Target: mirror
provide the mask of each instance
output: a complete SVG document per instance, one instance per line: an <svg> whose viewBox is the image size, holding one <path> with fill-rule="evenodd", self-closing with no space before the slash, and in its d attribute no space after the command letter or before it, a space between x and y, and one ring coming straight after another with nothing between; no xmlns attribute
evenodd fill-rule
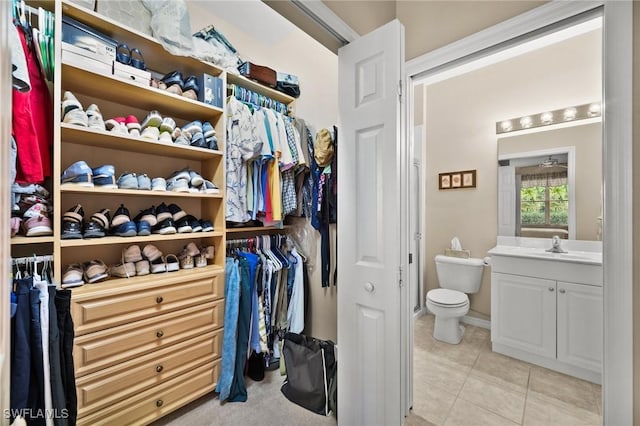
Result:
<svg viewBox="0 0 640 426"><path fill-rule="evenodd" d="M498 235L528 237L551 238L554 234L566 239L589 240L601 240L602 226L602 132L600 119L573 123L569 126L562 125L498 135Z"/></svg>

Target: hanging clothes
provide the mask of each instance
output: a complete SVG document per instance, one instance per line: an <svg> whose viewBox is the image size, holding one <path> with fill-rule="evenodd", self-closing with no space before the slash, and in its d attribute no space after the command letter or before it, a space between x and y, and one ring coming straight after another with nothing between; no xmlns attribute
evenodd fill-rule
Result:
<svg viewBox="0 0 640 426"><path fill-rule="evenodd" d="M216 389L219 394L220 401L224 401L228 399L233 379L237 345L237 333L239 309L240 287L240 279L238 265L237 261L231 257L227 257L225 271L225 300L224 331L222 347L222 353L221 370Z"/></svg>

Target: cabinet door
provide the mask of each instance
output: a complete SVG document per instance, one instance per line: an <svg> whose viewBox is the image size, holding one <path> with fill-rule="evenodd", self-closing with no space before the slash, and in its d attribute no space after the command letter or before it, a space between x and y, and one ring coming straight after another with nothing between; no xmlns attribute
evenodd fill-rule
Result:
<svg viewBox="0 0 640 426"><path fill-rule="evenodd" d="M532 353L552 358L556 358L556 282L551 280L492 272L492 341Z"/></svg>
<svg viewBox="0 0 640 426"><path fill-rule="evenodd" d="M602 368L603 334L603 304L602 287L562 282L558 281L557 333L557 354L558 360L595 371L600 372Z"/></svg>

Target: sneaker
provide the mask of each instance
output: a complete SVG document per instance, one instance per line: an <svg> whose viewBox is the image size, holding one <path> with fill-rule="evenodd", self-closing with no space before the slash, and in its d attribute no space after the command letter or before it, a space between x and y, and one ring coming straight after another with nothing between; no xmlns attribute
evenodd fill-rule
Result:
<svg viewBox="0 0 640 426"><path fill-rule="evenodd" d="M189 186L188 181L180 179L176 180L175 180L168 182L167 186L167 190L169 191L176 192L189 192Z"/></svg>
<svg viewBox="0 0 640 426"><path fill-rule="evenodd" d="M155 210L157 221L158 222L160 222L167 219L171 219L172 218L172 214L169 210L169 209L163 201Z"/></svg>
<svg viewBox="0 0 640 426"><path fill-rule="evenodd" d="M193 232L189 221L185 218L184 218L175 222L176 230L177 228L177 233L189 233Z"/></svg>
<svg viewBox="0 0 640 426"><path fill-rule="evenodd" d="M157 218L156 216L155 207L153 206L149 208L144 210L141 210L139 214L133 219L135 223L136 222L144 221L146 222L151 226L155 226L157 223Z"/></svg>
<svg viewBox="0 0 640 426"><path fill-rule="evenodd" d="M83 239L82 227L83 229L84 212L83 208L79 203L68 210L68 211L63 214L62 223L61 239Z"/></svg>
<svg viewBox="0 0 640 426"><path fill-rule="evenodd" d="M81 264L70 264L66 269L63 275L61 287L64 288L69 288L76 287L84 285L84 279L83 269Z"/></svg>
<svg viewBox="0 0 640 426"><path fill-rule="evenodd" d="M143 260L142 253L139 245L132 245L123 250L122 258L124 262L132 262L134 263Z"/></svg>
<svg viewBox="0 0 640 426"><path fill-rule="evenodd" d="M161 132L168 132L170 136L175 129L176 128L176 124L174 120L170 117L164 117L159 127Z"/></svg>
<svg viewBox="0 0 640 426"><path fill-rule="evenodd" d="M194 257L194 261L196 269L197 268L206 267L207 265L207 260L204 256L204 255L199 254Z"/></svg>
<svg viewBox="0 0 640 426"><path fill-rule="evenodd" d="M202 131L205 138L209 138L215 135L216 131L213 127L210 122L204 122L202 126Z"/></svg>
<svg viewBox="0 0 640 426"><path fill-rule="evenodd" d="M125 118L125 124L129 133L130 136L138 137L140 136L141 126L137 119L138 118L133 115L129 115L129 116Z"/></svg>
<svg viewBox="0 0 640 426"><path fill-rule="evenodd" d="M204 182L205 181L201 175L194 171L189 170L190 180L190 184L194 187L200 187Z"/></svg>
<svg viewBox="0 0 640 426"><path fill-rule="evenodd" d="M183 210L176 204L170 204L168 207L174 221L177 221L187 216L187 213Z"/></svg>
<svg viewBox="0 0 640 426"><path fill-rule="evenodd" d="M151 273L162 273L166 272L166 265L164 257L160 256L160 257L152 261L150 261L150 267Z"/></svg>
<svg viewBox="0 0 640 426"><path fill-rule="evenodd" d="M208 138L205 138L205 142L207 146L210 150L219 150L218 141L216 136L215 135Z"/></svg>
<svg viewBox="0 0 640 426"><path fill-rule="evenodd" d="M106 130L105 124L101 112L96 104L91 104L86 110L86 114L88 118L88 127L94 129L104 131Z"/></svg>
<svg viewBox="0 0 640 426"><path fill-rule="evenodd" d="M169 132L163 131L165 132L161 132L158 138L159 143L160 142L167 143L173 143L173 138L172 140L171 135Z"/></svg>
<svg viewBox="0 0 640 426"><path fill-rule="evenodd" d="M42 203L36 203L32 205L24 212L23 217L24 218L39 217L37 216L47 215L49 209L46 204Z"/></svg>
<svg viewBox="0 0 640 426"><path fill-rule="evenodd" d="M199 250L195 243L191 242L189 242L183 249L183 254L188 255L193 257L198 255L199 253L200 255L200 248Z"/></svg>
<svg viewBox="0 0 640 426"><path fill-rule="evenodd" d="M165 191L167 190L166 185L166 181L164 178L160 177L156 177L155 179L154 177L151 183L151 190L154 191Z"/></svg>
<svg viewBox="0 0 640 426"><path fill-rule="evenodd" d="M196 120L187 124L182 127L183 132L185 131L191 133L189 134L194 135L197 133L203 133L203 126L201 121L197 120Z"/></svg>
<svg viewBox="0 0 640 426"><path fill-rule="evenodd" d="M220 194L220 190L213 182L206 180L205 179L203 183L200 187L199 191L203 193L210 194Z"/></svg>
<svg viewBox="0 0 640 426"><path fill-rule="evenodd" d="M175 137L174 143L178 145L190 146L190 142L183 133L181 135L176 138Z"/></svg>
<svg viewBox="0 0 640 426"><path fill-rule="evenodd" d="M166 179L167 183L167 184L174 181L179 180L183 180L186 182L190 182L191 180L191 176L188 168L178 171L174 172Z"/></svg>
<svg viewBox="0 0 640 426"><path fill-rule="evenodd" d="M159 258L161 258L163 253L155 246L151 244L148 244L143 248L142 253L144 257L145 258L149 261L153 261Z"/></svg>
<svg viewBox="0 0 640 426"><path fill-rule="evenodd" d="M123 189L138 189L138 180L136 174L128 172L124 172L119 176L117 180L117 184L118 188Z"/></svg>
<svg viewBox="0 0 640 426"><path fill-rule="evenodd" d="M142 220L136 223L137 231L137 235L140 236L147 236L151 235L151 225L147 222L143 220Z"/></svg>
<svg viewBox="0 0 640 426"><path fill-rule="evenodd" d="M141 276L148 275L150 272L150 264L148 260L141 260L135 263L136 276Z"/></svg>
<svg viewBox="0 0 640 426"><path fill-rule="evenodd" d="M210 246L202 247L200 251L200 254L204 256L206 260L207 259L210 260L214 258L215 250L214 246L212 245Z"/></svg>
<svg viewBox="0 0 640 426"><path fill-rule="evenodd" d="M212 222L208 220L203 220L201 219L200 221L202 225L202 230L203 232L207 232L214 231L214 228Z"/></svg>
<svg viewBox="0 0 640 426"><path fill-rule="evenodd" d="M112 165L103 165L92 169L92 179L94 186L98 186L102 188L112 189L116 189L118 188L115 177L115 167Z"/></svg>
<svg viewBox="0 0 640 426"><path fill-rule="evenodd" d="M130 216L129 210L122 204L121 205L115 212L111 225L112 228L116 226L118 226L124 223L129 222L131 221Z"/></svg>
<svg viewBox="0 0 640 426"><path fill-rule="evenodd" d="M126 126L126 119L123 117L116 117L105 121L105 127L108 131L124 136L129 136L129 132Z"/></svg>
<svg viewBox="0 0 640 426"><path fill-rule="evenodd" d="M165 257L166 270L168 272L172 272L180 270L179 265L179 261L178 257L174 254L170 254Z"/></svg>
<svg viewBox="0 0 640 426"><path fill-rule="evenodd" d="M194 267L194 258L189 255L185 255L180 257L180 267L183 269L193 269Z"/></svg>
<svg viewBox="0 0 640 426"><path fill-rule="evenodd" d="M105 236L109 228L110 222L110 209L103 209L98 212L94 213L84 227L84 238L100 238Z"/></svg>
<svg viewBox="0 0 640 426"><path fill-rule="evenodd" d="M63 95L62 104L62 113L63 117L69 112L76 109L83 110L83 108L81 104L72 92L66 90Z"/></svg>
<svg viewBox="0 0 640 426"><path fill-rule="evenodd" d="M153 141L158 141L160 134L160 130L156 127L146 127L142 132L140 136L144 139L147 139Z"/></svg>
<svg viewBox="0 0 640 426"><path fill-rule="evenodd" d="M87 283L93 283L98 282L104 280L108 278L108 269L106 265L100 260L92 260L83 264L84 273L84 277Z"/></svg>
<svg viewBox="0 0 640 426"><path fill-rule="evenodd" d="M197 132L192 134L192 137L190 143L191 146L202 148L207 148L210 146L209 145L205 139L203 133L201 132Z"/></svg>
<svg viewBox="0 0 640 426"><path fill-rule="evenodd" d="M88 118L85 112L81 109L74 109L64 114L63 121L64 123L76 125L84 127L88 127Z"/></svg>
<svg viewBox="0 0 640 426"><path fill-rule="evenodd" d="M137 177L137 183L138 189L145 190L151 190L151 181L147 174L138 174Z"/></svg>
<svg viewBox="0 0 640 426"><path fill-rule="evenodd" d="M11 237L13 237L17 234L20 229L22 220L20 217L11 217Z"/></svg>
<svg viewBox="0 0 640 426"><path fill-rule="evenodd" d="M176 234L177 230L176 230L174 221L170 218L164 220L157 223L155 227L151 228L153 233L163 235Z"/></svg>
<svg viewBox="0 0 640 426"><path fill-rule="evenodd" d="M109 269L109 275L114 276L112 277L128 278L132 277L136 275L136 269L134 263L129 262L125 262L111 267Z"/></svg>
<svg viewBox="0 0 640 426"><path fill-rule="evenodd" d="M163 119L159 112L155 110L149 112L143 121L141 127L144 134L144 130L150 127L159 128L162 123Z"/></svg>
<svg viewBox="0 0 640 426"><path fill-rule="evenodd" d="M201 232L202 230L202 226L200 222L193 216L192 215L188 215L184 218L188 220L193 232Z"/></svg>
<svg viewBox="0 0 640 426"><path fill-rule="evenodd" d="M137 227L135 222L130 221L116 226L112 226L111 230L113 234L118 236L125 237L132 237L137 235Z"/></svg>
<svg viewBox="0 0 640 426"><path fill-rule="evenodd" d="M86 187L93 187L92 176L92 169L88 166L86 162L81 160L74 163L65 169L61 177L61 185L74 185Z"/></svg>

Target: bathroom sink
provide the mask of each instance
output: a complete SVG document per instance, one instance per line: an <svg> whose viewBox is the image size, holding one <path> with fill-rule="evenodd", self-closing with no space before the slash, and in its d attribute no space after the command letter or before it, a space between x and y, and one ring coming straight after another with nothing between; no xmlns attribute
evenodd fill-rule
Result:
<svg viewBox="0 0 640 426"><path fill-rule="evenodd" d="M502 246L498 245L488 252L491 256L504 256L551 260L565 262L580 263L594 265L602 265L602 253L598 252L578 251L570 251L566 253L560 253L548 252L542 248L537 248L517 246Z"/></svg>

